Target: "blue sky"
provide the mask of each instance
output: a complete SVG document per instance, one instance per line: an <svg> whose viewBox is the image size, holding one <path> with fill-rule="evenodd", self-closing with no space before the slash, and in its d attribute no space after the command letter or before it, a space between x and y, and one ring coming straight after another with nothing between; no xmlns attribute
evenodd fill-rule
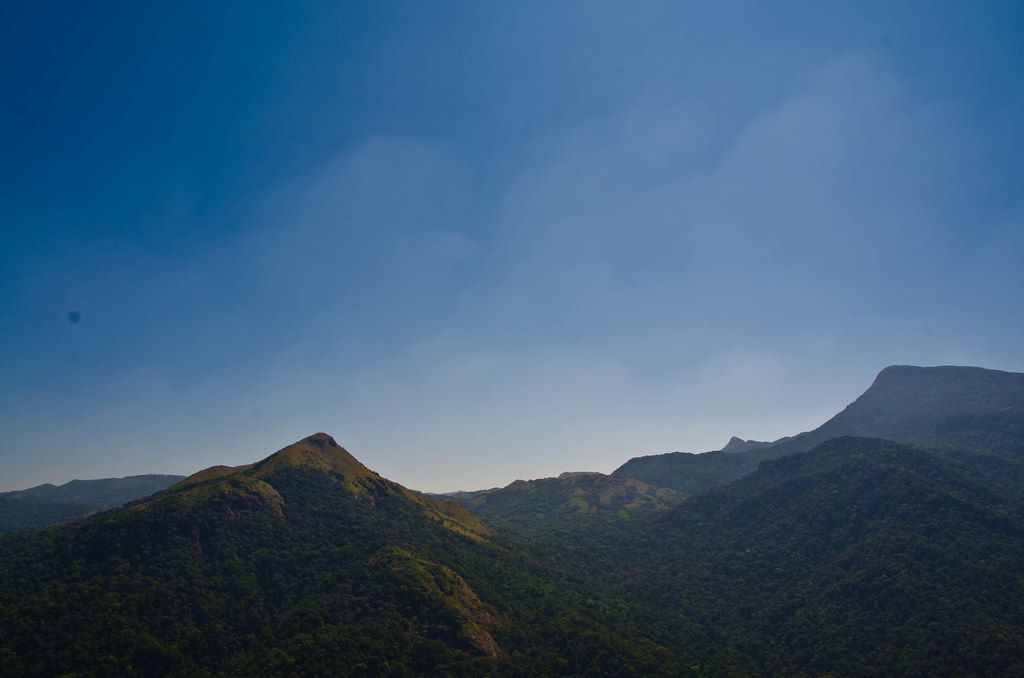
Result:
<svg viewBox="0 0 1024 678"><path fill-rule="evenodd" d="M677 3L673 2L57 3L7 2L0 15L0 490L84 478L155 472L186 473L217 463L248 463L314 431L328 431L373 469L414 488L432 491L479 488L581 468L608 471L638 453L719 448L731 435L768 440L813 427L849 402L888 364L972 364L1024 372L1024 122L1024 8L1018 3Z"/></svg>

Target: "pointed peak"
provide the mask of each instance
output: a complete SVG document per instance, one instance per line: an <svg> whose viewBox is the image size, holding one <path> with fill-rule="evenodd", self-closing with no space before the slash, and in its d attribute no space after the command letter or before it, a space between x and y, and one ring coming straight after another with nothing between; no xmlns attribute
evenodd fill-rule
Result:
<svg viewBox="0 0 1024 678"><path fill-rule="evenodd" d="M738 453L747 451L768 445L770 443L761 441L751 440L744 440L736 436L732 436L726 445L722 448L722 452Z"/></svg>
<svg viewBox="0 0 1024 678"><path fill-rule="evenodd" d="M732 436L727 443L721 450L723 452L736 452L747 449L748 446L746 441L736 436Z"/></svg>
<svg viewBox="0 0 1024 678"><path fill-rule="evenodd" d="M321 432L316 433L283 448L254 466L254 472L262 475L282 466L299 466L310 467L318 470L339 472L347 477L380 477L376 473L364 466L330 435Z"/></svg>
<svg viewBox="0 0 1024 678"><path fill-rule="evenodd" d="M317 432L298 442L308 442L317 445L324 445L336 447L341 447L331 435L323 432Z"/></svg>

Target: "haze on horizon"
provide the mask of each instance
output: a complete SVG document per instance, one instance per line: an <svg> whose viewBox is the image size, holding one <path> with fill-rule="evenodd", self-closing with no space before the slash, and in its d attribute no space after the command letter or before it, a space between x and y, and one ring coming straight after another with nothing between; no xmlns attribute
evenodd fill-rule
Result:
<svg viewBox="0 0 1024 678"><path fill-rule="evenodd" d="M1024 372L1024 196L1024 8L1018 3L723 3L369 3L305 5L179 3L164 5L8 2L0 14L0 491L79 478L190 472L215 464L246 464L316 431L327 431L370 468L426 492L484 488L571 470L610 470L638 453L716 450L731 436L768 440L813 428L858 396L883 366L961 364Z"/></svg>

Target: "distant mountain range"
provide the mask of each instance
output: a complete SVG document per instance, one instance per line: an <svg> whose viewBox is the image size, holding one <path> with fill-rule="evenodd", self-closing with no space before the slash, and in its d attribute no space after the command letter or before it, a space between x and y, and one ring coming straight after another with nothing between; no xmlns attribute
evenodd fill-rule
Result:
<svg viewBox="0 0 1024 678"><path fill-rule="evenodd" d="M666 676L691 675L1019 675L1024 673L1024 403L1024 374L958 367L884 369L866 393L818 429L772 442L732 440L722 450L698 455L675 453L632 459L611 474L573 473L486 490L428 497L371 472L326 434L316 434L245 467L212 466L145 498L65 524L0 536L0 675L109 674L555 675Z"/></svg>
<svg viewBox="0 0 1024 678"><path fill-rule="evenodd" d="M632 458L611 474L621 478L632 478L674 489L687 496L733 481L756 469L760 462L789 454L807 451L823 441L840 436L861 436L879 438L954 452L973 451L1014 456L1024 447L1024 374L969 367L927 367L893 366L882 370L868 390L842 411L816 429L769 443L747 442L734 437L722 451L698 454L679 452Z"/></svg>
<svg viewBox="0 0 1024 678"><path fill-rule="evenodd" d="M182 475L147 475L91 480L73 480L62 485L44 484L24 490L0 493L0 533L72 520L97 511L116 507L164 489L183 479Z"/></svg>

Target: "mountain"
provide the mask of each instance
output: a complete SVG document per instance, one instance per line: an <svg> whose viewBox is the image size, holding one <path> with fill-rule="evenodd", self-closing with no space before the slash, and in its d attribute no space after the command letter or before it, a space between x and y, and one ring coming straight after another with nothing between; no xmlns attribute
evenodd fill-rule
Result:
<svg viewBox="0 0 1024 678"><path fill-rule="evenodd" d="M31 498L54 503L78 503L103 508L112 508L149 495L164 489L182 480L183 476L171 475L149 474L127 477L90 480L73 480L62 485L45 484L24 490L0 493L0 498L13 499Z"/></svg>
<svg viewBox="0 0 1024 678"><path fill-rule="evenodd" d="M0 533L72 520L97 511L116 507L162 490L182 480L183 476L150 474L137 476L91 480L73 480L60 486L45 484L24 490L0 493Z"/></svg>
<svg viewBox="0 0 1024 678"><path fill-rule="evenodd" d="M936 447L976 446L993 451L1016 451L1024 442L1024 374L970 367L931 367L891 366L882 371L868 390L841 412L813 431L776 442L771 446L775 452L804 451L827 439L840 436L869 436Z"/></svg>
<svg viewBox="0 0 1024 678"><path fill-rule="evenodd" d="M814 430L766 444L730 443L722 451L699 454L673 453L632 458L612 473L615 477L637 479L662 485L690 495L727 483L753 471L761 461L809 450L823 441L840 436L865 436L942 449L952 453L972 452L1024 458L1024 374L970 367L926 367L892 366L882 370L868 390L838 414Z"/></svg>
<svg viewBox="0 0 1024 678"><path fill-rule="evenodd" d="M888 441L846 437L829 440L810 451L764 462L756 472L653 517L645 530L635 530L620 552L632 558L610 581L626 582L623 595L644 602L652 611L651 638L667 644L693 626L711 629L718 642L702 650L709 670L716 662L732 661L740 673L770 675L1020 675L1024 664L1024 508L1019 498L997 491L988 477L942 456Z"/></svg>
<svg viewBox="0 0 1024 678"><path fill-rule="evenodd" d="M505 487L479 491L454 493L450 496L490 523L511 525L523 528L572 527L583 521L626 521L649 512L661 510L677 503L682 497L674 490L656 487L640 480L619 478L595 472L566 472L556 477L528 481L518 480Z"/></svg>
<svg viewBox="0 0 1024 678"><path fill-rule="evenodd" d="M252 465L204 470L151 497L70 524L0 536L0 675L109 674L316 674L345 675L479 674L540 675L563 673L650 675L677 673L672 656L625 625L626 607L596 591L585 591L555 565L538 562L457 503L418 494L369 470L329 436L321 433L297 442Z"/></svg>
<svg viewBox="0 0 1024 678"><path fill-rule="evenodd" d="M315 434L250 465L210 467L142 499L65 524L0 536L0 675L196 674L211 675L879 675L1024 675L1024 451L1020 435L1021 375L968 368L898 368L885 369L863 396L817 430L771 443L735 439L721 451L699 455L670 454L633 460L624 466L661 474L658 481L694 489L690 497L630 476L577 473L444 497L423 495L379 476L324 433ZM868 429L919 444L842 434ZM721 478L747 467L740 478Z"/></svg>
<svg viewBox="0 0 1024 678"><path fill-rule="evenodd" d="M746 452L751 450L763 448L771 445L771 443L762 441L746 440L733 436L728 442L720 451L732 453Z"/></svg>
<svg viewBox="0 0 1024 678"><path fill-rule="evenodd" d="M686 496L696 495L709 488L725 484L755 470L763 457L750 453L740 454L716 451L701 453L674 452L633 458L611 473L615 477L636 479L647 482L657 482Z"/></svg>

